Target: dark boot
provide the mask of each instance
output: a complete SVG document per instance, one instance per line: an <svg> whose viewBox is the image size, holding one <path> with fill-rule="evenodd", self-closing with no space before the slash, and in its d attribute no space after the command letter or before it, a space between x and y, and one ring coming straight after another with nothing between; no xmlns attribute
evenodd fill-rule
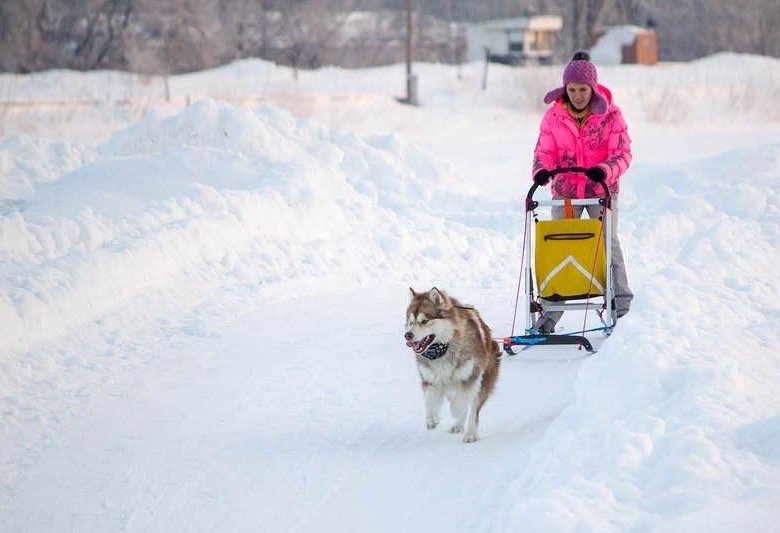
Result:
<svg viewBox="0 0 780 533"><path fill-rule="evenodd" d="M540 316L532 328L532 333L536 334L545 335L552 334L555 329L555 322L551 319L544 316Z"/></svg>

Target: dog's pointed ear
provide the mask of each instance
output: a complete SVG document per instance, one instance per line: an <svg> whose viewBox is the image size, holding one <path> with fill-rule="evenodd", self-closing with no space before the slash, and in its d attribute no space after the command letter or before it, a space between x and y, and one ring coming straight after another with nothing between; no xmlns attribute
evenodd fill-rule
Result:
<svg viewBox="0 0 780 533"><path fill-rule="evenodd" d="M444 302L444 297L441 291L437 287L433 287L428 294L428 298L436 305L442 305Z"/></svg>
<svg viewBox="0 0 780 533"><path fill-rule="evenodd" d="M411 294L411 298L413 299L418 295L413 288L409 287L409 290Z"/></svg>

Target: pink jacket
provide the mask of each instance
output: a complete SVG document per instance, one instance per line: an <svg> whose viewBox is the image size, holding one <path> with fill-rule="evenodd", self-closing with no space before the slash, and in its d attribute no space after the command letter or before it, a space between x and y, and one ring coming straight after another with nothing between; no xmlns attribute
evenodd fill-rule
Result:
<svg viewBox="0 0 780 533"><path fill-rule="evenodd" d="M570 166L590 167L599 166L605 170L607 184L613 194L619 192L619 178L628 169L632 158L630 147L631 141L621 111L612 101L611 91L598 84L598 90L606 98L608 105L606 113L600 115L591 113L579 130L575 119L570 116L562 100L556 100L547 111L542 119L538 141L534 153L533 170L532 175L542 168L550 170L561 167ZM603 195L601 187L590 180L584 174L576 173L558 174L553 180L551 186L553 198L583 198Z"/></svg>

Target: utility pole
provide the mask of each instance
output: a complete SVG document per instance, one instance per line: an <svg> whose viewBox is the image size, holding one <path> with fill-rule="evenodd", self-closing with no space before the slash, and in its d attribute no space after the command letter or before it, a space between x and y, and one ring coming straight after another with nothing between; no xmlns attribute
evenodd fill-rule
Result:
<svg viewBox="0 0 780 533"><path fill-rule="evenodd" d="M413 22L414 0L406 0L407 13L406 58L406 81L407 91L404 103L412 105L418 105L417 82L417 76L412 71L413 45Z"/></svg>

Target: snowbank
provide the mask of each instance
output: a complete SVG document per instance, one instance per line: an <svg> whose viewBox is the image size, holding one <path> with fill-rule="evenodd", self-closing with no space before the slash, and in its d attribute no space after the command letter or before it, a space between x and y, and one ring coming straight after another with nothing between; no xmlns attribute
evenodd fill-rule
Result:
<svg viewBox="0 0 780 533"><path fill-rule="evenodd" d="M345 284L376 276L457 277L459 271L482 272L487 281L505 270L494 251L507 245L507 237L491 229L467 227L491 219L490 210L500 206L447 174L412 146L393 136L366 138L328 128L267 107L255 112L208 100L197 103L171 119L152 114L138 124L118 133L94 154L88 149L63 143L48 144L13 138L0 145L0 156L9 170L0 180L5 215L0 220L0 254L3 283L0 287L0 344L7 350L25 349L120 308L140 295L184 284L196 287L220 282L221 276L237 271L252 284L340 273Z"/></svg>
<svg viewBox="0 0 780 533"><path fill-rule="evenodd" d="M57 180L62 174L78 168L94 158L94 149L65 142L54 142L35 139L28 136L4 137L0 142L0 214L5 214L15 205L19 206L27 199L35 195L36 187L42 184Z"/></svg>
<svg viewBox="0 0 780 533"><path fill-rule="evenodd" d="M148 77L112 72L85 73L62 71L45 72L30 76L0 74L0 135L29 133L48 138L81 142L75 131L103 140L96 123L111 125L114 130L134 124L149 110L173 115L198 99L214 99L240 106L270 104L291 110L295 114L332 124L343 123L352 128L362 120L369 121L388 116L407 124L420 117L411 110L402 111L395 99L405 93L403 64L353 71L333 67L293 74L293 70L250 58L204 72L167 77ZM780 82L780 59L724 53L687 64L614 65L609 54L594 51L601 82L610 88L627 116L658 123L687 124L721 122L746 118L763 122L780 120L778 106L766 106ZM441 113L458 113L475 109L536 114L544 109L543 94L560 83L562 66L515 68L498 65L490 65L487 90L482 90L484 67L480 62L457 66L416 64L422 107ZM630 29L614 35L630 35ZM614 44L604 48L614 53ZM373 111L366 117L365 108Z"/></svg>
<svg viewBox="0 0 780 533"><path fill-rule="evenodd" d="M643 28L630 25L608 27L605 33L590 50L591 59L598 65L620 65L622 62L622 47L633 43L637 34L643 30Z"/></svg>
<svg viewBox="0 0 780 533"><path fill-rule="evenodd" d="M578 529L589 531L732 531L735 525L765 532L776 528L780 495L777 454L767 445L770 440L777 444L779 403L772 382L779 369L775 348L780 340L780 286L773 272L780 259L780 250L775 244L780 236L780 144L733 152L694 163L682 169L640 168L632 175L631 221L621 222L633 269L637 301L632 312L596 357L581 367L575 387L576 399L551 426L535 450L529 467L514 484L502 530L567 531Z"/></svg>

